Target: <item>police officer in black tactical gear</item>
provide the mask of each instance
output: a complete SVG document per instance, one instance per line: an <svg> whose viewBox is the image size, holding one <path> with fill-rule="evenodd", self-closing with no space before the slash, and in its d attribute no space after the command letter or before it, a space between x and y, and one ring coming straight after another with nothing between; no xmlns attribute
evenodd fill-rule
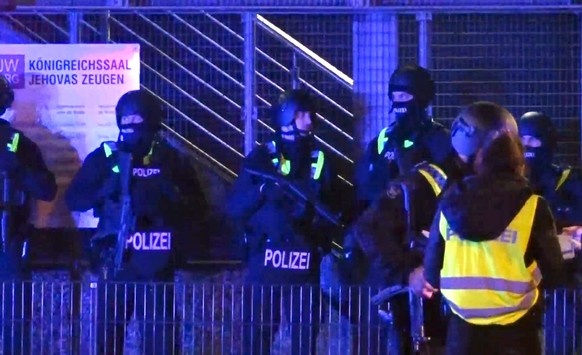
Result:
<svg viewBox="0 0 582 355"><path fill-rule="evenodd" d="M351 227L345 238L344 245L346 257L341 265L345 284L365 286L360 288L360 297L355 297L351 309L353 321L358 325L353 338L354 353L379 354L410 354L412 341L409 299L408 293L390 300L390 313L386 312L386 301L379 305L365 303L360 300L368 300L383 288L424 282L422 269L423 249L427 239L423 234L423 230L428 230L435 212L438 198L447 181L447 175L439 166L424 162L417 164L410 172L403 172L401 177L392 182L391 193L379 197L364 211ZM438 319L439 315L439 303L432 302L424 308L426 321L423 325L425 333L431 337L433 344L444 341L442 321Z"/></svg>
<svg viewBox="0 0 582 355"><path fill-rule="evenodd" d="M208 211L207 203L197 178L197 174L189 161L158 136L163 116L161 104L155 96L142 89L125 93L119 100L116 107L116 119L120 132L118 142L104 142L87 156L82 166L74 178L66 194L66 202L72 211L86 211L92 208L99 221L92 243L99 256L98 268L104 280L132 282L173 281L175 267L185 257L179 253L189 238L196 238ZM124 313L127 319L137 310L136 318L149 323L143 336L148 351L161 354L173 351L173 330L171 326L173 297L173 288L161 284L156 287L150 284L127 288L130 294L126 295L123 287L100 290L100 297L118 298L116 313L106 313L116 311L106 307L100 310L99 317L110 320L117 314L122 322ZM127 221L121 221L123 192L121 179L126 172L121 157L131 157L129 177L130 217ZM116 270L112 256L116 246L120 226L129 221L131 225L125 242L123 260L120 271ZM123 329L118 329L117 343L101 344L109 350L115 346L119 352L123 347ZM165 326L159 325L152 336L154 315L156 320L164 320ZM145 292L146 304L142 304ZM133 292L137 301L133 304ZM103 332L98 340L103 341ZM108 336L111 341L116 337Z"/></svg>
<svg viewBox="0 0 582 355"><path fill-rule="evenodd" d="M246 307L244 315L246 327L243 338L243 354L269 354L283 311L290 326L292 343L290 354L310 354L314 352L318 328L320 265L321 255L330 249L331 240L330 225L315 212L312 205L297 201L284 183L290 183L307 195L333 210L340 211L342 204L342 184L338 179L329 155L317 147L314 140L313 130L316 107L308 92L301 90L284 92L271 109L272 123L276 130L273 140L265 143L254 149L243 161L241 173L235 182L227 202L227 211L232 219L239 222L243 226L248 267L247 283L254 285L244 301L252 303L252 307ZM248 169L263 172L276 178L269 179L250 173Z"/></svg>
<svg viewBox="0 0 582 355"><path fill-rule="evenodd" d="M557 133L551 118L542 112L527 112L519 119L519 133L526 150L525 155L529 180L533 187L550 203L559 228L574 225L580 225L582 221L582 184L574 170L568 166L554 164L554 156L557 143Z"/></svg>
<svg viewBox="0 0 582 355"><path fill-rule="evenodd" d="M451 151L450 135L447 129L429 117L426 110L435 95L435 85L428 71L418 65L406 65L397 69L392 75L389 82L389 91L392 104L391 112L395 114L395 121L387 127L381 130L378 136L370 142L364 155L357 165L356 172L356 179L357 197L362 209L386 190L389 181L412 169L414 165L423 161L440 164L448 157Z"/></svg>
<svg viewBox="0 0 582 355"><path fill-rule="evenodd" d="M0 118L0 189L2 198L1 208L2 216L2 248L0 252L0 281L10 281L15 282L28 279L30 275L26 263L28 239L32 228L28 222L31 212L30 208L32 200L52 201L56 195L57 187L54 174L48 170L38 146L20 131L12 128L10 122ZM5 283L0 296L4 305L0 318L2 322L2 332L4 348L4 353L28 353L30 338L27 333L28 326L25 322L16 323L22 319L30 316L30 285L25 284ZM0 74L0 117L10 108L14 100L14 93L5 77Z"/></svg>
<svg viewBox="0 0 582 355"><path fill-rule="evenodd" d="M524 146L528 178L535 192L543 196L548 202L555 218L558 234L566 227L577 225L582 225L582 182L575 170L568 166L554 164L554 158L558 135L551 118L545 113L532 111L524 114L518 121L520 137ZM551 326L546 327L546 351L550 352L568 353L572 352L573 340L569 335L571 330L562 328L566 325L575 323L578 330L582 321L574 319L580 310L575 310L572 300L558 294L546 307L546 319ZM565 266L568 286L574 287L582 285L582 259L579 253L575 252L574 244L562 241L562 251L565 258ZM562 310L569 309L568 313Z"/></svg>

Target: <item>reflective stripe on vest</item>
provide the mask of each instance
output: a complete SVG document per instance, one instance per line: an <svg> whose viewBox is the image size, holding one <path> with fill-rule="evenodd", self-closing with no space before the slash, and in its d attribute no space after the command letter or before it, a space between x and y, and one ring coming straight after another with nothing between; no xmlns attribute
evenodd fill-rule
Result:
<svg viewBox="0 0 582 355"><path fill-rule="evenodd" d="M107 159L109 159L113 154L113 152L117 150L117 147L115 142L103 142L102 146L103 146L104 153ZM148 166L151 162L151 157L153 154L154 147L156 143L157 142L153 142L151 147L150 150L147 155L143 157L142 161L144 165ZM111 170L115 173L119 173L119 167L116 163Z"/></svg>
<svg viewBox="0 0 582 355"><path fill-rule="evenodd" d="M109 159L110 157L117 148L114 142L103 142L103 148L106 158ZM113 166L112 171L115 173L119 173L119 167L117 164Z"/></svg>
<svg viewBox="0 0 582 355"><path fill-rule="evenodd" d="M462 239L450 228L445 215L441 213L439 224L440 232L445 241L445 249L440 288L452 311L467 322L478 325L505 325L513 323L525 315L537 301L539 296L538 286L542 276L535 261L527 268L524 262L524 257L529 241L539 196L532 195L502 234L496 239L487 241L477 242Z"/></svg>
<svg viewBox="0 0 582 355"><path fill-rule="evenodd" d="M388 127L386 127L381 130L377 138L377 154L380 155L383 153L385 147L387 142L388 142L389 138L387 135L388 131ZM405 148L409 148L414 145L414 142L410 140L406 139L403 143L403 147Z"/></svg>
<svg viewBox="0 0 582 355"><path fill-rule="evenodd" d="M377 153L379 156L383 152L386 142L387 144L388 138L386 134L388 129L388 127L384 128L380 131L380 132L377 139Z"/></svg>
<svg viewBox="0 0 582 355"><path fill-rule="evenodd" d="M567 179L571 172L571 169L566 169L564 170L563 170L557 184L555 188L555 191L559 191L558 190L563 184Z"/></svg>
<svg viewBox="0 0 582 355"><path fill-rule="evenodd" d="M12 137L11 141L7 143L7 147L9 151L15 153L17 152L20 138L20 134L19 132L15 132L12 136Z"/></svg>
<svg viewBox="0 0 582 355"><path fill-rule="evenodd" d="M442 169L440 169L437 165L431 164L423 164L418 167L418 172L423 175L428 182L432 188L435 194L435 196L439 196L447 181L447 176Z"/></svg>
<svg viewBox="0 0 582 355"><path fill-rule="evenodd" d="M325 156L323 152L319 150L315 150L311 152L312 163L311 164L311 178L314 180L318 180L321 176L325 160ZM285 176L289 174L291 170L291 161L287 160L281 153L278 157L276 156L270 160L278 171L278 172ZM276 155L276 144L274 141L268 143L267 148L270 154Z"/></svg>

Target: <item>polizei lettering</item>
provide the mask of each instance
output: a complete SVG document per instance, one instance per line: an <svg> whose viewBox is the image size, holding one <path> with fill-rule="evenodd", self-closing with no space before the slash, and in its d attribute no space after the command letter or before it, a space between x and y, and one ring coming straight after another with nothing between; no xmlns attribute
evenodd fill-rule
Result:
<svg viewBox="0 0 582 355"><path fill-rule="evenodd" d="M126 248L132 248L135 250L143 251L143 250L166 251L171 250L171 245L172 237L171 232L136 232L129 237L126 242Z"/></svg>
<svg viewBox="0 0 582 355"><path fill-rule="evenodd" d="M266 249L265 252L264 266L280 269L305 270L310 269L310 253L308 252L283 251L277 250Z"/></svg>
<svg viewBox="0 0 582 355"><path fill-rule="evenodd" d="M147 177L160 174L160 169L148 168L133 168L133 176L142 177Z"/></svg>

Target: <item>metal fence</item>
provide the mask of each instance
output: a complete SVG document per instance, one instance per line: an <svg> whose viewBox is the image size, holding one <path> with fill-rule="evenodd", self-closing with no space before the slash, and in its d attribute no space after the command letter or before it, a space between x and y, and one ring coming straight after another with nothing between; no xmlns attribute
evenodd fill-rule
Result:
<svg viewBox="0 0 582 355"><path fill-rule="evenodd" d="M388 123L390 117L387 84L390 73L399 64L417 62L431 68L437 84L437 97L432 108L433 115L447 125L461 106L476 99L493 100L506 105L516 117L529 110L544 110L556 120L560 135L558 156L564 162L578 167L580 158L581 34L580 7L566 2L527 2L538 6L521 6L516 1L482 7L450 4L437 7L434 2L404 1L375 9L369 1L359 7L353 2L316 7L245 7L211 6L211 2L192 2L192 7L88 8L59 8L22 7L17 11L0 15L3 42L77 43L134 42L141 44L142 85L160 96L168 107L167 130L197 147L199 152L231 175L237 174L239 161L255 141L266 140L271 131L268 108L282 90L302 84L315 95L321 108L318 138L333 151L340 162L342 176L351 181L352 166L358 155L358 148Z"/></svg>
<svg viewBox="0 0 582 355"><path fill-rule="evenodd" d="M384 354L390 338L390 323L380 315L389 313L390 305L371 306L371 298L380 290L366 287L325 288L302 286L255 286L232 284L150 283L105 283L88 280L80 283L62 282L2 283L0 292L2 333L0 347L7 354L33 353L38 354L131 354L135 353L160 354L236 354L265 353L266 348L271 348L273 354L305 353L306 348L314 344L318 354ZM582 293L575 290L557 290L546 294L545 340L548 355L571 354L582 351L581 317Z"/></svg>

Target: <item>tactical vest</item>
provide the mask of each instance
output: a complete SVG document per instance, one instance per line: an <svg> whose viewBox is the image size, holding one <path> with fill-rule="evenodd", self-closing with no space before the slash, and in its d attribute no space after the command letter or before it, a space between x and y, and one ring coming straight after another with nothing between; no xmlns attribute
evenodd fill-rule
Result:
<svg viewBox="0 0 582 355"><path fill-rule="evenodd" d="M439 225L440 233L445 242L445 249L440 288L453 313L470 323L478 325L505 325L514 323L526 314L538 300L539 294L538 286L541 280L541 274L535 261L529 266L525 266L524 257L530 238L539 196L532 195L500 236L493 240L478 242L461 239L456 232L451 229L445 215L441 213Z"/></svg>
<svg viewBox="0 0 582 355"><path fill-rule="evenodd" d="M267 149L271 157L271 162L278 172L284 176L287 176L291 171L291 161L286 159L283 155L277 151L276 144L275 140L267 143ZM311 179L316 180L316 181L320 179L323 169L325 160L325 154L320 150L313 150L311 153Z"/></svg>
<svg viewBox="0 0 582 355"><path fill-rule="evenodd" d="M389 137L388 132L389 134L389 127L384 127L380 132L377 139L377 153L378 155L382 155L386 153L386 149L388 148ZM410 148L414 145L413 141L406 139L403 144L403 148Z"/></svg>
<svg viewBox="0 0 582 355"><path fill-rule="evenodd" d="M111 166L111 170L115 173L119 173L119 166L117 165L115 153L117 152L117 143L113 141L106 141L101 144L104 154ZM154 141L150 150L147 155L143 157L143 165L149 165L155 148L158 143Z"/></svg>

